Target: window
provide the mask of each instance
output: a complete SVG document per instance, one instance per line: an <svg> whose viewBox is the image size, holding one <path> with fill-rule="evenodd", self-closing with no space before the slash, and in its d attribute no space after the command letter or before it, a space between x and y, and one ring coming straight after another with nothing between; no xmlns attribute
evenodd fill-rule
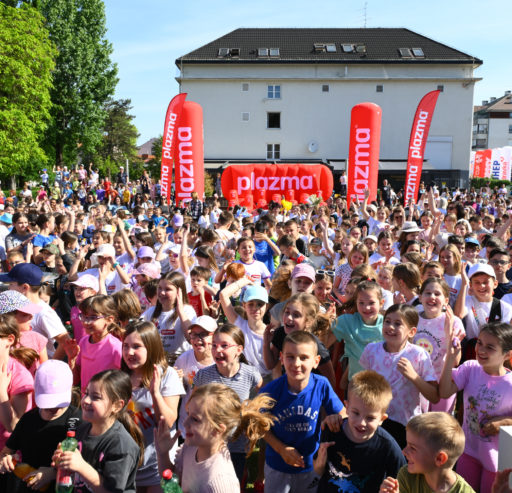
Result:
<svg viewBox="0 0 512 493"><path fill-rule="evenodd" d="M422 49L423 48L412 48L412 52L414 56L420 58L425 57L424 53Z"/></svg>
<svg viewBox="0 0 512 493"><path fill-rule="evenodd" d="M484 148L487 147L487 140L485 139L477 139L476 142L476 147L480 148Z"/></svg>
<svg viewBox="0 0 512 493"><path fill-rule="evenodd" d="M444 92L444 85L438 85L437 88L437 90L441 91L439 92Z"/></svg>
<svg viewBox="0 0 512 493"><path fill-rule="evenodd" d="M220 57L224 57L228 55L230 50L228 49L230 48L219 48L218 52L218 56Z"/></svg>
<svg viewBox="0 0 512 493"><path fill-rule="evenodd" d="M356 52L361 54L365 54L366 52L366 45L362 44L358 44L360 45L356 45Z"/></svg>
<svg viewBox="0 0 512 493"><path fill-rule="evenodd" d="M352 53L354 50L354 45L352 44L342 44L341 46L344 53Z"/></svg>
<svg viewBox="0 0 512 493"><path fill-rule="evenodd" d="M231 47L230 52L231 57L239 57L240 55L240 48L232 48Z"/></svg>
<svg viewBox="0 0 512 493"><path fill-rule="evenodd" d="M322 85L322 92L329 92L329 85L325 84L326 85Z"/></svg>
<svg viewBox="0 0 512 493"><path fill-rule="evenodd" d="M280 99L281 97L281 90L280 85L268 85L267 88L267 98L270 99Z"/></svg>
<svg viewBox="0 0 512 493"><path fill-rule="evenodd" d="M486 124L478 124L477 134L484 134L488 132L488 125Z"/></svg>
<svg viewBox="0 0 512 493"><path fill-rule="evenodd" d="M325 44L323 43L314 43L314 52L324 52L325 50Z"/></svg>
<svg viewBox="0 0 512 493"><path fill-rule="evenodd" d="M383 85L376 85L376 92L378 92L382 93L383 91Z"/></svg>
<svg viewBox="0 0 512 493"><path fill-rule="evenodd" d="M266 159L269 160L279 160L280 158L280 144L267 144L267 155Z"/></svg>
<svg viewBox="0 0 512 493"><path fill-rule="evenodd" d="M331 53L333 53L337 51L336 46L334 43L327 43L325 46L326 52Z"/></svg>
<svg viewBox="0 0 512 493"><path fill-rule="evenodd" d="M267 115L267 128L275 128L277 129L281 128L280 121L280 113L278 112L268 112Z"/></svg>
<svg viewBox="0 0 512 493"><path fill-rule="evenodd" d="M509 125L508 132L510 134L512 134L512 125Z"/></svg>
<svg viewBox="0 0 512 493"><path fill-rule="evenodd" d="M280 49L278 48L270 48L269 51L271 57L279 57L280 55Z"/></svg>
<svg viewBox="0 0 512 493"><path fill-rule="evenodd" d="M248 122L250 118L250 113L248 112L242 112L241 117L242 115L242 121L244 122Z"/></svg>
<svg viewBox="0 0 512 493"><path fill-rule="evenodd" d="M398 50L401 57L404 58L412 58L413 56L411 50L408 48L399 48Z"/></svg>
<svg viewBox="0 0 512 493"><path fill-rule="evenodd" d="M249 90L249 83L242 83L241 88L242 92L248 92Z"/></svg>
<svg viewBox="0 0 512 493"><path fill-rule="evenodd" d="M268 48L258 48L258 57L264 57L268 56L269 52Z"/></svg>

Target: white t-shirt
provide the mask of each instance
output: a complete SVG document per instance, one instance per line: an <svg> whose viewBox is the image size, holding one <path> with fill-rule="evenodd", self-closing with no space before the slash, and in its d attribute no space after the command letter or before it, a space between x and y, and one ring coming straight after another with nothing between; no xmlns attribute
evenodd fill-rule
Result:
<svg viewBox="0 0 512 493"><path fill-rule="evenodd" d="M129 286L129 284L123 284L119 275L116 270L109 273L105 281L107 295L111 295ZM86 274L90 274L99 279L99 268L91 268L77 274L79 278L80 277Z"/></svg>
<svg viewBox="0 0 512 493"><path fill-rule="evenodd" d="M480 302L473 296L467 294L465 303L467 311L467 315L465 318L465 328L467 336L470 339L478 337L480 331L480 327L487 323L489 318L492 302ZM507 302L506 297L509 301L511 295L506 295L500 300L501 308L501 320L509 324L512 319L512 305Z"/></svg>
<svg viewBox="0 0 512 493"><path fill-rule="evenodd" d="M457 298L459 292L461 287L462 280L460 275L453 276L444 274L444 279L448 285L450 290L449 302L451 307L453 307Z"/></svg>
<svg viewBox="0 0 512 493"><path fill-rule="evenodd" d="M386 257L382 255L377 252L375 252L375 253L371 255L368 261L368 262L371 266L374 263L381 261L385 261ZM401 263L400 260L393 256L393 257L390 258L388 263L392 265L396 265Z"/></svg>
<svg viewBox="0 0 512 493"><path fill-rule="evenodd" d="M48 304L41 300L39 300L36 304L43 308L42 310L34 315L31 324L32 329L36 332L40 333L48 339L47 348L48 357L51 358L55 352L55 337L67 332L58 315Z"/></svg>
<svg viewBox="0 0 512 493"><path fill-rule="evenodd" d="M162 312L156 321L154 322L160 334L164 350L169 353L179 355L191 348L185 337L182 327L181 319L178 317L171 323L171 319L174 313L174 309L167 312ZM187 317L191 323L195 322L197 316L194 308L190 305L185 305L184 310ZM155 308L153 305L142 314L142 318L146 321L152 321L152 316Z"/></svg>
<svg viewBox="0 0 512 493"><path fill-rule="evenodd" d="M263 360L263 335L258 335L251 330L249 326L248 321L238 316L236 320L235 325L241 329L244 334L245 341L244 350L244 354L249 363L256 367L262 376L265 376L271 373L266 367Z"/></svg>

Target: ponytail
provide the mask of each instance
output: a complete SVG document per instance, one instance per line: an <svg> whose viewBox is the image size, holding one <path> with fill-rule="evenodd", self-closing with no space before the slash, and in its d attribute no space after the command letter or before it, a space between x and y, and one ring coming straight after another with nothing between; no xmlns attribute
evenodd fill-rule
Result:
<svg viewBox="0 0 512 493"><path fill-rule="evenodd" d="M140 449L139 459L138 463L138 467L142 466L144 462L144 449L145 445L144 441L144 437L138 425L136 424L131 415L127 410L127 403L120 412L116 415L116 419L121 423L134 440Z"/></svg>
<svg viewBox="0 0 512 493"><path fill-rule="evenodd" d="M19 348L20 333L15 316L15 312L9 312L4 314L0 314L0 338L8 337L13 334L14 338L14 342L9 351L9 355L21 363L29 370L35 362L39 359L39 354L34 350L30 348L21 346Z"/></svg>

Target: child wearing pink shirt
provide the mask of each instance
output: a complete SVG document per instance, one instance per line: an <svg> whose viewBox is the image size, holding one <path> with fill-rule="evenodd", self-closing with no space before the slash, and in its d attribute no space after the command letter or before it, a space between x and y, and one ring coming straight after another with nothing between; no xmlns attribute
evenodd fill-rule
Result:
<svg viewBox="0 0 512 493"><path fill-rule="evenodd" d="M73 286L76 305L71 308L70 321L73 329L74 339L79 342L85 334L84 327L80 318L81 312L78 305L83 301L88 298L99 293L99 281L95 276L88 274L84 274L70 284Z"/></svg>
<svg viewBox="0 0 512 493"><path fill-rule="evenodd" d="M85 299L80 305L80 318L84 326L86 334L77 344L76 339L69 340L65 346L69 364L73 370L76 384L80 380L81 390L85 390L92 376L104 370L113 369L120 369L122 353L121 333L120 327L116 324L117 318L116 304L112 297L103 295L97 295Z"/></svg>

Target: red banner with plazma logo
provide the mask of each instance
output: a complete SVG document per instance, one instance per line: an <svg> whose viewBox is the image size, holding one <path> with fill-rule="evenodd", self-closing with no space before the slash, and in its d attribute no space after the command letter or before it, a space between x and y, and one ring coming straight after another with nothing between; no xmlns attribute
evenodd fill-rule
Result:
<svg viewBox="0 0 512 493"><path fill-rule="evenodd" d="M406 206L411 198L415 202L417 201L424 157L425 147L433 114L440 91L436 90L426 94L421 100L417 108L413 122L409 145L404 200Z"/></svg>

